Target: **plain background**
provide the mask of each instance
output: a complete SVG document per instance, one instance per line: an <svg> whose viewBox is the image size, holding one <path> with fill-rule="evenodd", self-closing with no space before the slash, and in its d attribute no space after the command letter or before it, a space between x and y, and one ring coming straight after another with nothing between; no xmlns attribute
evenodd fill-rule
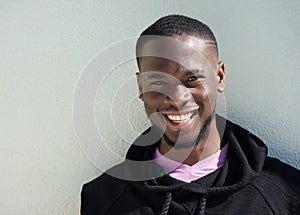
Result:
<svg viewBox="0 0 300 215"><path fill-rule="evenodd" d="M228 118L246 128L261 138L269 146L269 154L299 168L300 112L300 60L300 30L299 26L300 14L300 1L292 0L216 1L157 1L135 0L113 1L85 0L49 0L7 1L1 0L0 5L0 122L0 190L1 214L79 214L81 185L101 174L101 170L94 165L88 154L82 151L73 126L72 109L74 93L81 74L88 63L99 52L112 44L130 37L134 37L161 16L173 13L184 14L198 19L209 25L217 36L221 58L226 64L227 74L226 98ZM120 138L114 132L107 121L111 119L100 110L108 105L102 101L95 110L96 121L108 124L99 128L106 136L111 148L123 156L128 145L120 146ZM142 105L138 101L130 108L133 115L130 119L138 133L148 124L144 117ZM104 99L108 104L111 99L110 93L115 92L116 88L107 86L107 95ZM115 82L121 81L125 78L121 75L116 77ZM105 163L111 163L110 159L99 157ZM127 68L135 68L133 60Z"/></svg>

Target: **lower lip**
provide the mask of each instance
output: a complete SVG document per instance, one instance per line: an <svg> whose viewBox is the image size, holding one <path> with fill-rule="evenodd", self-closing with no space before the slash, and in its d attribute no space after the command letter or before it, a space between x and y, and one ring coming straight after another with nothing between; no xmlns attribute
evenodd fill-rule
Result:
<svg viewBox="0 0 300 215"><path fill-rule="evenodd" d="M194 114L193 114L190 119L182 123L176 123L171 120L166 116L164 116L166 119L169 126L172 130L178 131L189 128L193 122L194 120Z"/></svg>

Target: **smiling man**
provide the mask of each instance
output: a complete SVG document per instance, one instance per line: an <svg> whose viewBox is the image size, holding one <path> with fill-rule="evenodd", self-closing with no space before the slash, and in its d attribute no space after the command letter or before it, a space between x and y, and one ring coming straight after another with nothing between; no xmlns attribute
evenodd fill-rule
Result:
<svg viewBox="0 0 300 215"><path fill-rule="evenodd" d="M216 39L209 27L197 20L188 17L177 15L171 15L159 19L142 33L137 42L136 51L138 67L137 80L140 96L152 126L139 137L135 141L130 148L124 162L114 167L96 179L84 185L82 192L81 214L88 214L299 214L299 170L267 156L267 148L264 143L252 134L235 124L215 114L217 99L217 94L223 92L225 87L225 67L223 62L218 60L218 51Z"/></svg>
<svg viewBox="0 0 300 215"><path fill-rule="evenodd" d="M223 92L225 84L225 70L223 62L218 62L216 41L211 33L211 40L205 40L194 37L197 35L171 35L168 37L154 37L144 36L140 37L137 47L137 56L143 56L138 58L138 63L140 71L137 75L140 94L145 106L146 112L152 123L160 129L163 133L163 137L159 149L160 153L165 154L170 158L174 160L181 158L186 158L179 160L185 163L191 165L221 149L220 136L217 130L215 118L215 111L217 91ZM148 34L146 30L143 35ZM177 150L169 150L173 148Z"/></svg>

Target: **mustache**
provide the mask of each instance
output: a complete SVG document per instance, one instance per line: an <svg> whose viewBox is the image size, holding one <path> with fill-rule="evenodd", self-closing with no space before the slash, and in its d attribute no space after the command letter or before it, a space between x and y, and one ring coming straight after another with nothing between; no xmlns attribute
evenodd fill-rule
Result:
<svg viewBox="0 0 300 215"><path fill-rule="evenodd" d="M194 110L199 109L199 106L195 104L192 104L188 105L183 105L182 107L178 107L171 105L165 107L161 107L156 109L156 112L162 112L175 111L182 112L180 111L190 110Z"/></svg>

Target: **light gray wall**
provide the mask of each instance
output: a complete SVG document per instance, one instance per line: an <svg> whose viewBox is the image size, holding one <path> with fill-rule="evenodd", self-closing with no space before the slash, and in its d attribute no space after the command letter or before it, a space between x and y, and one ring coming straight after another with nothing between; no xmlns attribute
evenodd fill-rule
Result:
<svg viewBox="0 0 300 215"><path fill-rule="evenodd" d="M0 1L0 96L1 100L0 111L0 170L1 214L78 214L81 185L100 174L102 168L96 167L94 158L110 166L114 160L85 151L75 133L72 115L74 93L82 73L92 58L105 48L124 39L137 36L142 30L155 20L163 15L177 13L188 15L200 19L211 27L217 36L221 58L227 65L226 113L228 118L248 129L265 141L270 149L270 154L299 168L300 113L298 109L300 105L300 46L299 39L300 1L259 0L245 1L153 1L129 0L119 1L79 0L75 1L55 0L35 0L21 1ZM115 77L111 76L106 80L112 80L103 87L95 102L95 120L98 126L98 131L104 135L104 141L114 151L122 157L128 145L124 145L111 122L109 106L120 84L131 77L137 67L131 60L122 67ZM137 133L147 126L141 103L136 99L130 108L130 113L120 114L120 119L129 116L129 120ZM137 91L134 85L131 92Z"/></svg>

